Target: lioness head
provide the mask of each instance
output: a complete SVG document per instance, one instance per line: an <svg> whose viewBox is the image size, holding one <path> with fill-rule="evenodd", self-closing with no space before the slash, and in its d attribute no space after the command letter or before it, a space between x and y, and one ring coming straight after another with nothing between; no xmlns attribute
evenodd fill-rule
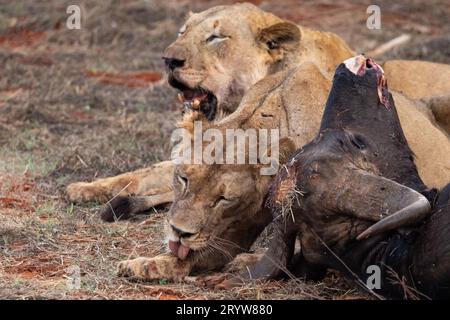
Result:
<svg viewBox="0 0 450 320"><path fill-rule="evenodd" d="M179 165L175 167L174 181L175 199L166 217L166 233L169 247L173 254L182 259L198 260L211 252L219 253L224 260L230 260L239 252L247 250L261 231L257 224L264 226L268 221L270 214L260 212L266 195L269 178L259 175L259 171L250 165L224 165ZM210 264L213 269L216 263L223 266L223 261L214 261ZM249 226L253 226L252 230L246 230ZM200 263L208 263L206 260Z"/></svg>
<svg viewBox="0 0 450 320"><path fill-rule="evenodd" d="M220 119L234 111L237 107L244 94L249 88L268 74L273 72L281 67L288 54L296 48L300 39L300 30L295 24L285 21L250 4L234 4L236 5L214 7L201 13L191 14L184 25L180 29L178 37L165 51L164 56L170 85L180 91L179 98L186 109L201 110L209 121Z"/></svg>
<svg viewBox="0 0 450 320"><path fill-rule="evenodd" d="M258 164L182 164L176 164L174 170L174 179L173 183L175 194L174 201L166 217L166 233L169 247L173 254L184 260L189 259L201 269L210 269L221 266L238 253L248 250L262 230L272 219L269 211L264 208L264 204L269 186L273 176L262 174L261 168L267 168L268 164L262 164L258 158ZM296 148L290 139L281 139L279 143L280 147L279 157L281 161ZM245 146L246 159L248 159L250 139L243 142ZM209 126L215 130L225 132L229 130L219 125ZM204 259L211 253L216 257L218 252L221 259ZM224 145L223 150L224 159L227 158L228 149ZM233 154L236 158L238 145L236 143ZM268 153L273 152L269 145ZM203 149L209 144L205 143Z"/></svg>

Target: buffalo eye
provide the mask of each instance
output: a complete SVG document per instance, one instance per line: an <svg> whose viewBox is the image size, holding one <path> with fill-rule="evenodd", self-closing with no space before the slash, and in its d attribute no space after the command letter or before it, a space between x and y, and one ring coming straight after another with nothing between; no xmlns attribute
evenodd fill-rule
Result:
<svg viewBox="0 0 450 320"><path fill-rule="evenodd" d="M189 181L187 177L183 176L178 174L177 176L177 180L183 187L183 192L187 190L188 185Z"/></svg>
<svg viewBox="0 0 450 320"><path fill-rule="evenodd" d="M362 138L358 137L353 137L353 139L351 139L351 143L358 149L360 150L364 150L366 148L366 144L363 140Z"/></svg>

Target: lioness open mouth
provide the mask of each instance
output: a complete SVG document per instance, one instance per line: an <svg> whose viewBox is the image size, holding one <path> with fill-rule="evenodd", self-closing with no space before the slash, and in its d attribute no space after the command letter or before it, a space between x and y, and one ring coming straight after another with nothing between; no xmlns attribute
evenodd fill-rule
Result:
<svg viewBox="0 0 450 320"><path fill-rule="evenodd" d="M169 78L169 84L176 89L180 91L178 98L179 102L183 104L183 112L190 110L194 110L201 111L209 121L213 121L216 115L217 103L217 99L215 95L210 91L204 88L199 87L195 88L190 88L181 82L176 79L171 75Z"/></svg>

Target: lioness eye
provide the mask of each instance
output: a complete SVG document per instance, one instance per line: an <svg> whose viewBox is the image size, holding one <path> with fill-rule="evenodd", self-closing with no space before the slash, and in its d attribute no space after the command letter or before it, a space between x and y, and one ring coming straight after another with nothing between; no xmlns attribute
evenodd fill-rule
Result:
<svg viewBox="0 0 450 320"><path fill-rule="evenodd" d="M227 203L231 201L231 200L224 197L225 196L219 196L221 197L217 198L215 202L213 203L213 207L215 207L221 203Z"/></svg>
<svg viewBox="0 0 450 320"><path fill-rule="evenodd" d="M214 43L222 41L227 39L230 37L215 35L217 34L213 34L209 36L206 40L207 43Z"/></svg>
<svg viewBox="0 0 450 320"><path fill-rule="evenodd" d="M179 37L185 33L187 28L188 27L184 26L179 30L178 34L178 38Z"/></svg>
<svg viewBox="0 0 450 320"><path fill-rule="evenodd" d="M178 181L182 184L184 189L186 189L188 184L188 178L180 175L177 175L177 177Z"/></svg>

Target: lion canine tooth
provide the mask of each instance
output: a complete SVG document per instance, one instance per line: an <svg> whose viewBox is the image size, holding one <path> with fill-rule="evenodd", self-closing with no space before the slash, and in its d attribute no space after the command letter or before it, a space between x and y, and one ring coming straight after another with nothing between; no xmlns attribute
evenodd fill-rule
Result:
<svg viewBox="0 0 450 320"><path fill-rule="evenodd" d="M201 103L199 99L194 99L192 103L192 108L194 109L198 109Z"/></svg>
<svg viewBox="0 0 450 320"><path fill-rule="evenodd" d="M184 97L182 93L178 93L177 97L179 102L182 103L184 102Z"/></svg>

